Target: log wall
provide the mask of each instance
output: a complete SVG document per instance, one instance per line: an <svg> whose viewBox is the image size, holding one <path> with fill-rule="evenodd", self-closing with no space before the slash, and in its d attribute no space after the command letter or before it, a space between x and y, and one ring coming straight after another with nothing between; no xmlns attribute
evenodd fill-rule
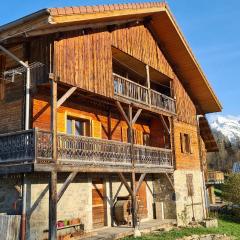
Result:
<svg viewBox="0 0 240 240"><path fill-rule="evenodd" d="M5 55L0 55L0 86L1 90L0 95L1 95L0 102L0 133L4 133L22 130L24 122L24 75L20 75L16 76L14 82L6 82L3 78L3 71L19 67L18 63ZM23 59L24 54L22 45L18 45L9 49L11 52L20 58Z"/></svg>
<svg viewBox="0 0 240 240"><path fill-rule="evenodd" d="M76 103L71 102L67 102L58 109L57 119L58 131L62 133L66 133L66 124L67 116L78 118L87 119L91 122L91 136L103 139L109 139L109 129L110 127L108 124L108 112L95 108L91 107L87 107ZM138 121L138 123L134 125L135 139L135 143L142 145L143 143L143 133L149 133L151 137L150 144L151 146L160 147L164 147L164 140L162 139L164 136L164 131L161 124L161 120L159 116L159 118L154 118L147 121L144 120ZM37 127L44 130L50 130L51 111L50 110L49 98L43 95L39 95L34 97L33 102L33 113L32 117L33 121L33 127ZM112 134L110 138L112 140L127 142L128 138L128 128L126 122L121 119L120 115L114 113L111 118L111 128Z"/></svg>

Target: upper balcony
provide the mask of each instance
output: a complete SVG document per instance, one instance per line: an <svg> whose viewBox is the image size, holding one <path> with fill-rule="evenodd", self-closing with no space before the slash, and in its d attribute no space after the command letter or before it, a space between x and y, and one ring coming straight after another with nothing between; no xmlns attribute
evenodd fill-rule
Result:
<svg viewBox="0 0 240 240"><path fill-rule="evenodd" d="M159 92L152 89L148 89L148 88L142 85L130 80L115 73L113 73L114 89L114 94L120 97L126 98L127 99L131 101L133 101L155 108L169 112L175 114L176 112L175 104L175 100L172 98Z"/></svg>
<svg viewBox="0 0 240 240"><path fill-rule="evenodd" d="M131 144L118 141L106 140L90 137L61 134L57 134L57 162L53 160L52 156L53 144L51 132L44 131L36 129L24 131L0 135L0 166L2 165L30 163L39 164L47 164L58 163L63 165L93 167L110 167L111 171L118 168L129 170L132 165ZM150 168L158 169L162 168L164 170L173 168L172 153L170 149L159 148L139 145L133 145L133 157L136 169L141 168L146 170Z"/></svg>

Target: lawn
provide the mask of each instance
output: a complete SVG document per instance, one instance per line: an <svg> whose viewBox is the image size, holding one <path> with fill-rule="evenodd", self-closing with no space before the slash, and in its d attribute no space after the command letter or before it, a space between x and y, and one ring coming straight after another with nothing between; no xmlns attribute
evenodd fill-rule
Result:
<svg viewBox="0 0 240 240"><path fill-rule="evenodd" d="M240 240L240 219L224 216L224 217L219 218L219 227L217 228L208 228L208 229L203 227L195 228L187 228L179 230L172 230L168 232L161 232L143 236L139 238L136 239L140 240L175 240L176 238L180 238L186 236L194 235L195 234L199 235L204 234L226 234L229 236L234 236L238 239ZM134 238L127 238L124 240L129 240Z"/></svg>

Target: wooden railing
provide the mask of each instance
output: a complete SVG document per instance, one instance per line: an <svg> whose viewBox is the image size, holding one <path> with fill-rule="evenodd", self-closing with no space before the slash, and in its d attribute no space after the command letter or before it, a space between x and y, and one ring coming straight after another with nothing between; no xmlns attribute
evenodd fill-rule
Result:
<svg viewBox="0 0 240 240"><path fill-rule="evenodd" d="M145 87L128 79L121 76L117 74L113 74L114 82L114 92L115 94L120 96L125 97L131 100L143 103L144 104L148 104L148 88Z"/></svg>
<svg viewBox="0 0 240 240"><path fill-rule="evenodd" d="M32 161L35 157L35 134L34 130L30 130L26 131L22 131L0 135L0 163L5 163L19 161Z"/></svg>
<svg viewBox="0 0 240 240"><path fill-rule="evenodd" d="M131 166L131 148L130 144L117 141L99 139L90 137L76 136L64 134L57 134L57 150L58 160L61 162L69 162L72 164L87 164L94 165L98 164L103 165L124 166L122 165ZM52 135L50 132L42 131L35 129L36 130L23 131L10 134L0 135L0 163L5 163L11 161L23 162L28 161L36 161L47 162L52 161ZM150 166L172 167L172 154L171 150L146 146L134 145L133 150L133 155L136 165L143 166Z"/></svg>
<svg viewBox="0 0 240 240"><path fill-rule="evenodd" d="M224 183L224 173L220 171L208 171L208 175L207 179L208 177L207 182L210 183L215 183L219 184L220 183Z"/></svg>
<svg viewBox="0 0 240 240"><path fill-rule="evenodd" d="M121 76L117 74L113 73L114 89L114 94L121 97L125 98L131 101L135 101L152 107L168 111L174 113L176 112L175 105L175 100L170 97L169 97L154 90L148 88L128 79Z"/></svg>
<svg viewBox="0 0 240 240"><path fill-rule="evenodd" d="M151 105L154 107L164 109L171 112L175 113L176 112L175 107L175 101L171 98L154 90L151 89L150 91L151 93Z"/></svg>

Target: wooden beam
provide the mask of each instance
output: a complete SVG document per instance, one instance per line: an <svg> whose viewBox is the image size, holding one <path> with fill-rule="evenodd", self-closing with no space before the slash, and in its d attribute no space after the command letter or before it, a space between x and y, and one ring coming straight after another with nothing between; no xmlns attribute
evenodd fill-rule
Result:
<svg viewBox="0 0 240 240"><path fill-rule="evenodd" d="M123 174L124 173L119 172L118 174L122 182L127 189L129 193L131 196L132 198L134 196L133 192L131 188L125 178Z"/></svg>
<svg viewBox="0 0 240 240"><path fill-rule="evenodd" d="M170 184L173 189L174 190L175 190L174 185L171 179L168 174L169 173L165 173L166 176Z"/></svg>
<svg viewBox="0 0 240 240"><path fill-rule="evenodd" d="M74 179L76 176L78 172L74 172L70 173L68 177L62 186L57 195L57 202L59 201L66 190L70 184Z"/></svg>
<svg viewBox="0 0 240 240"><path fill-rule="evenodd" d="M142 173L138 182L138 184L136 188L136 195L137 195L143 181L146 175L146 173L143 173L143 175Z"/></svg>
<svg viewBox="0 0 240 240"><path fill-rule="evenodd" d="M52 171L51 173L49 185L49 238L47 239L56 240L57 238L57 173L56 171Z"/></svg>
<svg viewBox="0 0 240 240"><path fill-rule="evenodd" d="M146 78L147 82L148 94L148 104L152 105L151 104L151 89L150 76L149 65L146 65L146 72L147 80Z"/></svg>
<svg viewBox="0 0 240 240"><path fill-rule="evenodd" d="M116 104L119 111L122 116L127 123L130 128L131 126L129 119L126 114L123 108L122 107L121 103L118 101L116 101Z"/></svg>
<svg viewBox="0 0 240 240"><path fill-rule="evenodd" d="M77 88L78 87L71 87L57 102L57 108L58 108L72 95Z"/></svg>
<svg viewBox="0 0 240 240"><path fill-rule="evenodd" d="M52 157L54 161L57 161L57 82L55 77L53 74L53 78L51 81L51 129L53 136L53 150Z"/></svg>
<svg viewBox="0 0 240 240"><path fill-rule="evenodd" d="M170 134L170 130L162 114L160 114L161 119L164 126L168 133L169 134Z"/></svg>
<svg viewBox="0 0 240 240"><path fill-rule="evenodd" d="M132 125L134 125L140 115L142 111L142 109L138 109L137 112L134 117L132 121Z"/></svg>

